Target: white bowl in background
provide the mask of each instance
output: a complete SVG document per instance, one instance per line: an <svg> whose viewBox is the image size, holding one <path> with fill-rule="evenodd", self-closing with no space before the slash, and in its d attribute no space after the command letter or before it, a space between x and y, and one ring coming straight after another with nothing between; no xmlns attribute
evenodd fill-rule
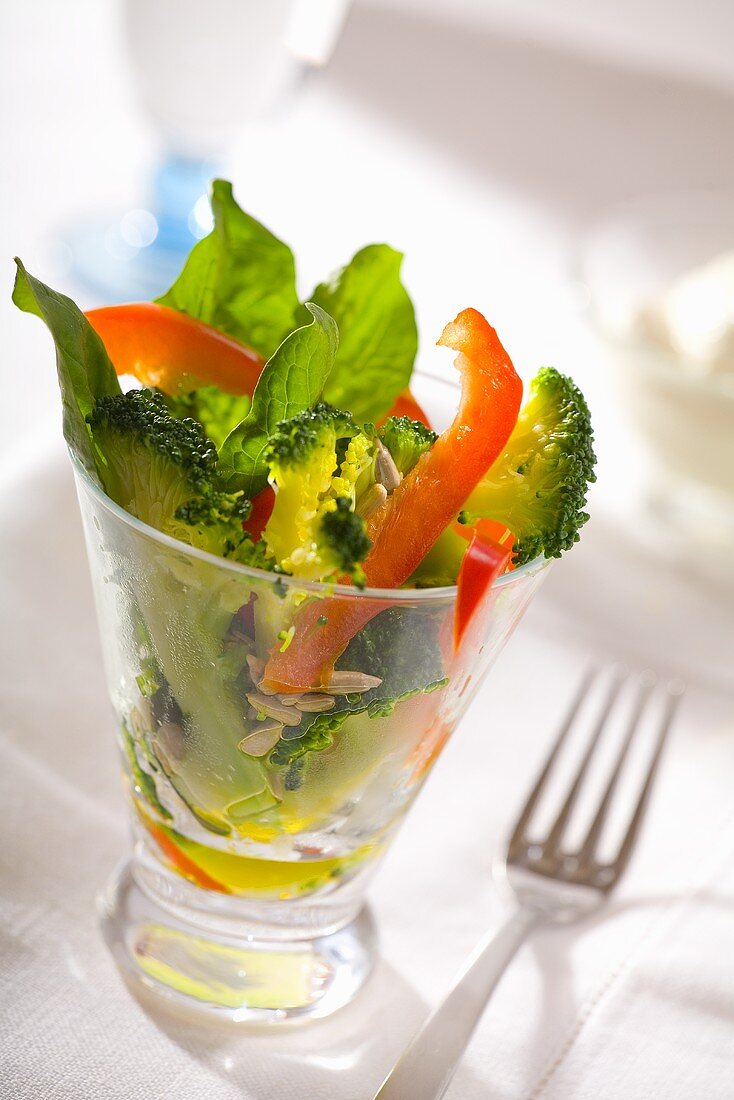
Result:
<svg viewBox="0 0 734 1100"><path fill-rule="evenodd" d="M608 214L592 228L581 245L577 271L585 289L592 321L607 350L611 393L652 459L647 499L656 514L671 522L691 543L727 550L734 546L734 372L702 373L699 364L644 337L639 315L648 307L656 305L677 280L723 253L734 252L734 195L682 193L640 199Z"/></svg>

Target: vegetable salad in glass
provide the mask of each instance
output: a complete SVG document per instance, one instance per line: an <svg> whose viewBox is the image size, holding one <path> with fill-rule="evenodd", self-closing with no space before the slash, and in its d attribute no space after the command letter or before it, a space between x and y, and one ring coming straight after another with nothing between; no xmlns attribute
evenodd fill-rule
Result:
<svg viewBox="0 0 734 1100"><path fill-rule="evenodd" d="M467 309L445 327L438 344L455 351L461 389L412 375L418 340L412 304L400 278L401 255L385 245L368 246L301 304L291 250L237 206L228 183L213 184L214 231L195 246L175 284L158 302L106 307L86 313L18 267L14 298L19 307L42 317L55 340L67 438L77 478L110 688L134 814L136 855L112 880L104 901L106 938L124 970L176 1003L238 1020L298 1018L326 1014L351 998L370 970L373 934L362 907L364 883L478 685L542 578L545 566L577 541L594 460L589 410L573 382L550 367L539 370L523 407L521 381L492 327L477 310Z"/></svg>

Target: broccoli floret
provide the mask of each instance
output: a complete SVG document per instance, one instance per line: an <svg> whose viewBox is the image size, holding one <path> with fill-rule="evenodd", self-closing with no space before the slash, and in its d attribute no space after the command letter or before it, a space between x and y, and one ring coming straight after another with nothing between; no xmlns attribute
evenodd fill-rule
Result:
<svg viewBox="0 0 734 1100"><path fill-rule="evenodd" d="M382 683L363 695L361 700L371 716L376 717L391 713L398 702L417 694L434 690L443 685L445 674L440 632L445 615L442 611L427 610L419 615L414 608L398 607L384 610L367 624L350 642L336 664L336 669L355 669L380 678Z"/></svg>
<svg viewBox="0 0 734 1100"><path fill-rule="evenodd" d="M406 416L390 417L381 428L379 434L381 440L389 451L400 473L403 477L414 467L421 455L431 448L438 437L434 432L419 421L413 420Z"/></svg>
<svg viewBox="0 0 734 1100"><path fill-rule="evenodd" d="M197 422L190 418L178 420L170 415L162 395L144 389L98 399L88 420L99 459L100 475L106 492L126 510L144 522L186 543L222 556L233 556L244 539L242 524L250 512L252 504L240 494L227 494L215 488L217 453L214 445Z"/></svg>
<svg viewBox="0 0 734 1100"><path fill-rule="evenodd" d="M429 693L440 689L447 683L440 639L444 612L427 611L418 617L414 608L395 607L383 611L367 624L352 640L335 665L337 670L357 670L380 678L380 684L366 692L337 697L335 708L323 714L306 715L298 727L286 727L270 758L271 764L283 766L331 746L335 736L350 716L366 712L372 718L389 716L400 702L422 693ZM299 782L304 778L303 770L293 773L293 778Z"/></svg>
<svg viewBox="0 0 734 1100"><path fill-rule="evenodd" d="M301 785L303 777L303 768L296 769L292 768L296 760L300 762L307 753L321 752L333 744L334 736L354 711L347 708L339 711L307 716L298 727L284 727L281 738L270 755L270 763L275 766L291 765L290 776L291 790Z"/></svg>
<svg viewBox="0 0 734 1100"><path fill-rule="evenodd" d="M96 447L101 457L104 486L109 495L139 519L158 527L162 517L171 518L180 506L210 485L217 458L216 449L198 424L191 420L175 420L169 413L161 396L145 388L98 399L88 419Z"/></svg>
<svg viewBox="0 0 734 1100"><path fill-rule="evenodd" d="M240 493L229 494L207 486L200 495L189 500L177 509L173 520L165 528L173 537L216 555L241 559L240 552L243 543L248 541L241 526L251 513L251 503Z"/></svg>
<svg viewBox="0 0 734 1100"><path fill-rule="evenodd" d="M584 509L589 482L595 481L593 439L589 410L583 395L571 379L551 367L540 369L531 385L531 397L521 412L506 449L468 499L460 520L470 523L481 517L502 521L515 535L513 559L518 566L542 554L548 557L559 557L579 539L579 530L589 517Z"/></svg>
<svg viewBox="0 0 734 1100"><path fill-rule="evenodd" d="M353 511L357 479L372 460L372 440L358 429L348 414L322 403L307 411L279 424L269 443L266 457L270 468L270 480L276 490L275 506L262 537L280 570L311 580L321 580L347 573L362 580L359 566L371 544L364 531L364 523Z"/></svg>
<svg viewBox="0 0 734 1100"><path fill-rule="evenodd" d="M363 519L351 510L349 499L341 496L326 504L322 514L320 529L321 538L325 551L324 558L331 557L336 563L336 567L339 571L351 575L358 587L364 587L365 579L361 564L372 546L372 542L366 533Z"/></svg>
<svg viewBox="0 0 734 1100"><path fill-rule="evenodd" d="M171 415L177 419L194 419L202 426L207 436L219 448L229 434L245 417L250 409L251 401L248 396L228 394L215 385L200 388L191 392L173 396L157 390Z"/></svg>
<svg viewBox="0 0 734 1100"><path fill-rule="evenodd" d="M289 419L279 422L269 442L267 454L269 466L290 467L312 462L314 455L325 449L336 452L337 441L352 438L358 430L350 414L321 401L313 407Z"/></svg>
<svg viewBox="0 0 734 1100"><path fill-rule="evenodd" d="M276 564L263 540L254 541L247 535L232 554L233 559L246 566L267 571L277 571Z"/></svg>

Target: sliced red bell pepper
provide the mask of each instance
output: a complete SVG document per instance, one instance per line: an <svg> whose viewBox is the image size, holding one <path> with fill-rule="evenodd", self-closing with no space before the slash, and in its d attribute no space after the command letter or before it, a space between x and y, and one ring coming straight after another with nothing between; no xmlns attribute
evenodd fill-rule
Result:
<svg viewBox="0 0 734 1100"><path fill-rule="evenodd" d="M373 545L363 565L369 587L396 588L409 577L444 529L453 521L473 489L502 451L518 418L523 386L494 329L477 310L467 309L446 327L438 343L456 350L462 385L460 405L454 421L366 524ZM380 601L336 599L306 603L295 617L295 632L288 650L282 653L277 646L268 659L264 677L267 686L287 692L326 684L336 659L354 634L382 609Z"/></svg>
<svg viewBox="0 0 734 1100"><path fill-rule="evenodd" d="M409 762L412 766L410 782L414 782L426 775L441 752L454 728L454 723L442 719L437 716L427 729L421 742L412 755Z"/></svg>
<svg viewBox="0 0 734 1100"><path fill-rule="evenodd" d="M145 385L154 386L172 395L189 392L202 385L216 385L226 393L251 396L265 362L257 353L210 326L174 309L154 303L132 303L94 309L86 312L87 318L104 343L118 375L131 374ZM392 416L408 416L430 426L428 417L407 388L398 397L381 422Z"/></svg>
<svg viewBox="0 0 734 1100"><path fill-rule="evenodd" d="M146 822L149 831L168 860L180 874L202 888L219 892L230 893L229 889L223 884L212 878L174 843L161 828L151 822Z"/></svg>
<svg viewBox="0 0 734 1100"><path fill-rule="evenodd" d="M410 390L406 388L402 393L398 395L393 406L379 422L378 426L384 423L388 418L393 417L407 416L411 419L419 421L429 428L431 428L431 424L427 415L417 401Z"/></svg>
<svg viewBox="0 0 734 1100"><path fill-rule="evenodd" d="M511 549L496 542L493 537L494 525L491 521L480 520L473 528L473 534L463 557L457 580L458 591L455 608L453 637L454 651L458 650L465 633L475 614L484 601L495 579L506 569L511 553Z"/></svg>
<svg viewBox="0 0 734 1100"><path fill-rule="evenodd" d="M254 496L252 503L252 510L248 519L243 522L243 528L255 542L261 539L264 529L272 513L275 502L275 492L269 485Z"/></svg>
<svg viewBox="0 0 734 1100"><path fill-rule="evenodd" d="M469 542L474 536L475 532L480 525L484 537L492 539L506 549L511 549L514 544L514 535L506 525L500 521L488 519L480 519L475 525L455 523L452 529Z"/></svg>
<svg viewBox="0 0 734 1100"><path fill-rule="evenodd" d="M453 520L476 485L502 451L517 420L522 394L522 384L495 331L477 310L467 309L446 327L438 343L460 352L455 363L463 376L460 406L453 423L439 438L369 521L367 530L374 544L365 563L365 572L371 586L392 587L400 584L412 573L441 533Z"/></svg>
<svg viewBox="0 0 734 1100"><path fill-rule="evenodd" d="M134 303L95 309L87 312L86 317L101 338L118 375L131 374L145 385L156 387L171 395L189 392L203 385L216 385L226 392L239 395L251 395L264 364L263 359L251 349L226 336L216 329L172 308L152 303Z"/></svg>

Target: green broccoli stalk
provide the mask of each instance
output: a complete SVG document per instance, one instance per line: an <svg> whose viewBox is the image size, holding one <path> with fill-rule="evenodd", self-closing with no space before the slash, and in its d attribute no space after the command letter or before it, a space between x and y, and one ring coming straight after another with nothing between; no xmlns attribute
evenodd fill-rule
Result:
<svg viewBox="0 0 734 1100"><path fill-rule="evenodd" d="M276 491L275 505L262 537L280 569L308 580L335 579L346 573L363 582L360 564L371 546L362 521L353 511L358 479L372 461L372 440L358 429L348 414L322 403L301 414L279 423L266 451L271 481Z"/></svg>
<svg viewBox="0 0 734 1100"><path fill-rule="evenodd" d="M470 523L480 518L498 519L511 530L515 537L513 557L515 564L521 565L541 555L558 558L578 541L580 528L589 518L584 508L589 483L595 481L593 435L588 406L581 392L570 378L549 367L540 370L531 384L531 396L521 412L506 449L468 499L460 519Z"/></svg>
<svg viewBox="0 0 734 1100"><path fill-rule="evenodd" d="M331 481L330 494L333 498L346 498L351 509L355 508L358 500L365 488L374 481L374 468L376 457L376 451L373 434L369 427L348 439L337 440L337 455L338 471Z"/></svg>
<svg viewBox="0 0 734 1100"><path fill-rule="evenodd" d="M432 588L456 585L458 573L468 545L467 540L455 532L453 524L445 529L406 583L407 588Z"/></svg>
<svg viewBox="0 0 734 1100"><path fill-rule="evenodd" d="M434 432L419 421L413 420L406 416L390 417L380 429L379 437L390 453L400 473L404 477L414 467L421 455L430 449L438 437Z"/></svg>
<svg viewBox="0 0 734 1100"><path fill-rule="evenodd" d="M164 729L152 737L152 747L171 783L199 819L211 822L217 832L227 831L253 814L272 808L278 801L271 791L264 769L258 761L241 753L236 746L248 730L244 717L244 709L235 682L225 666L224 640L232 620L233 604L242 600L238 588L229 593L229 581L217 582L214 566L190 560L181 564L182 576L172 569L168 557L159 554L152 558L141 590L133 593L144 619L156 658L171 695L181 713L182 738L172 754Z"/></svg>
<svg viewBox="0 0 734 1100"><path fill-rule="evenodd" d="M242 603L241 592L231 579L220 580L214 566L158 551L151 556L139 590L131 578L127 583L150 638L156 659L184 719L176 754L160 738L152 745L174 788L201 819L211 818L221 830L276 804L261 764L239 752L236 746L246 731L242 705L231 682L212 673L222 660L224 638L234 610ZM132 515L186 543L218 554L240 554L244 541L242 523L250 506L237 494L224 494L213 488L217 453L196 421L171 418L161 397L145 389L99 399L88 417L100 475L105 491Z"/></svg>

